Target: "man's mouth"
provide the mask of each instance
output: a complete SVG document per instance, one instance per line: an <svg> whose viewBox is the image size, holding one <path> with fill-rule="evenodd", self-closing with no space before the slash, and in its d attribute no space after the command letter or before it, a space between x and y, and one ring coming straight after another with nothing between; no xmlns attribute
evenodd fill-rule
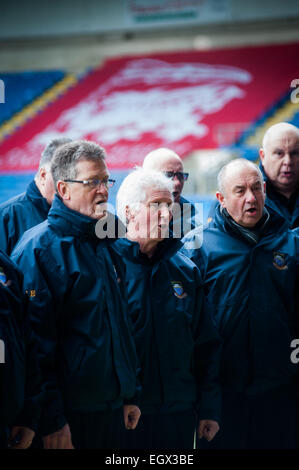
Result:
<svg viewBox="0 0 299 470"><path fill-rule="evenodd" d="M292 178L293 176L293 172L289 171L290 172L282 172L281 175L287 178Z"/></svg>
<svg viewBox="0 0 299 470"><path fill-rule="evenodd" d="M106 201L101 200L95 203L96 206L95 209L95 215L101 218L106 216L107 214L107 201Z"/></svg>
<svg viewBox="0 0 299 470"><path fill-rule="evenodd" d="M257 209L256 207L252 207L248 209L244 212L247 212L253 215L255 215L257 213Z"/></svg>

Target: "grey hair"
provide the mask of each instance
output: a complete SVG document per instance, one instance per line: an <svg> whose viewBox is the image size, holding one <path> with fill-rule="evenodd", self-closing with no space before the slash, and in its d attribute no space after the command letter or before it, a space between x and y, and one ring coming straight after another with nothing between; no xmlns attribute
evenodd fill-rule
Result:
<svg viewBox="0 0 299 470"><path fill-rule="evenodd" d="M56 138L51 140L42 152L41 157L39 164L39 169L46 166L46 167L50 166L53 157L56 149L61 146L72 141L73 140L67 137L59 137L61 138Z"/></svg>
<svg viewBox="0 0 299 470"><path fill-rule="evenodd" d="M173 193L173 181L165 176L163 173L155 170L147 170L137 166L123 181L118 191L116 200L117 206L117 214L120 220L126 225L126 207L138 211L141 205L146 199L148 190L153 189L169 191L173 200L172 191Z"/></svg>
<svg viewBox="0 0 299 470"><path fill-rule="evenodd" d="M61 146L55 151L51 166L51 171L55 187L56 189L58 180L76 179L77 175L77 170L76 166L79 161L83 160L94 161L96 162L105 160L106 156L105 150L97 144L93 142L84 140L75 140L77 141L72 141Z"/></svg>
<svg viewBox="0 0 299 470"><path fill-rule="evenodd" d="M232 160L228 163L222 167L217 176L217 181L218 191L223 194L224 194L225 179L230 168L238 166L243 167L247 166L256 170L262 183L264 180L262 172L256 164L244 158L238 158Z"/></svg>

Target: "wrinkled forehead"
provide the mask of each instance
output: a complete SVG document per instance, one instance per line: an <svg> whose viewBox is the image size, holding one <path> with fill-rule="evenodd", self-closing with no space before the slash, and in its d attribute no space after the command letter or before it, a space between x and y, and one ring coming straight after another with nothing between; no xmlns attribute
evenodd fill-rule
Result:
<svg viewBox="0 0 299 470"><path fill-rule="evenodd" d="M108 170L106 165L105 160L98 158L100 159L93 160L83 159L79 160L76 164L76 170L77 176L82 175L87 178L87 177L91 176L91 177L95 176L108 175Z"/></svg>
<svg viewBox="0 0 299 470"><path fill-rule="evenodd" d="M166 171L181 172L183 171L183 167L182 163L179 159L175 157L170 156L168 157L162 157L160 161L157 163L158 167L157 169L161 171Z"/></svg>
<svg viewBox="0 0 299 470"><path fill-rule="evenodd" d="M224 185L226 190L235 188L237 186L245 186L254 184L258 182L263 182L263 181L257 169L247 166L242 167L237 167L228 169L225 175Z"/></svg>
<svg viewBox="0 0 299 470"><path fill-rule="evenodd" d="M266 145L266 149L281 148L288 147L292 148L297 147L299 146L299 131L297 132L290 130L286 131L279 131L275 133L273 132L269 138L268 139Z"/></svg>
<svg viewBox="0 0 299 470"><path fill-rule="evenodd" d="M171 192L167 189L151 188L146 191L146 197L145 201L142 201L146 204L157 203L171 203L173 200Z"/></svg>

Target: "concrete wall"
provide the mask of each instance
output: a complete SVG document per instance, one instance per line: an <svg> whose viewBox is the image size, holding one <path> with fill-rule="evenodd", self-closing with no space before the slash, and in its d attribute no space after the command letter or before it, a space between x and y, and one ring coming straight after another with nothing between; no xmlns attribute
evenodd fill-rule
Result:
<svg viewBox="0 0 299 470"><path fill-rule="evenodd" d="M116 32L134 32L142 30L156 30L162 28L169 28L213 24L228 24L240 22L299 17L299 0L253 0L249 1L231 0L171 0L164 1L160 0L44 0L13 0L0 3L0 39L37 37ZM145 7L145 14L141 15L142 7ZM173 10L167 6L173 4Z"/></svg>

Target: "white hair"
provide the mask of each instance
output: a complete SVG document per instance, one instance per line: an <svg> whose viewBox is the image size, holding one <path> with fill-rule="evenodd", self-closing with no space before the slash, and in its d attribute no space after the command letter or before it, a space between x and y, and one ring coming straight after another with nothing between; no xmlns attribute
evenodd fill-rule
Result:
<svg viewBox="0 0 299 470"><path fill-rule="evenodd" d="M249 160L248 160L244 158L238 158L233 160L232 160L228 163L222 167L217 176L217 183L219 192L224 193L225 180L228 172L231 168L238 167L243 168L247 166L256 170L260 178L262 184L264 179L261 171L257 165Z"/></svg>
<svg viewBox="0 0 299 470"><path fill-rule="evenodd" d="M117 206L117 214L120 220L126 225L126 207L138 211L141 203L145 201L147 197L147 194L150 189L165 190L170 192L172 199L173 185L173 181L165 176L163 173L153 170L148 170L138 167L128 175L123 181L118 191L116 200Z"/></svg>

